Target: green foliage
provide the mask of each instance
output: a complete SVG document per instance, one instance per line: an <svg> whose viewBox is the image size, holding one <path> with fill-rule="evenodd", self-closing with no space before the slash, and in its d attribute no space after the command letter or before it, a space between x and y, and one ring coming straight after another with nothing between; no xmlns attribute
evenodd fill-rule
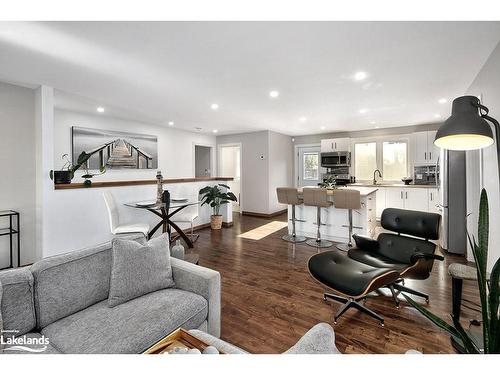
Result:
<svg viewBox="0 0 500 375"><path fill-rule="evenodd" d="M480 295L482 311L483 339L484 353L488 354L493 353L500 353L499 298L500 259L495 262L488 284L487 277L488 240L489 234L489 215L488 200L486 191L484 188L481 193L480 201L478 227L478 242L474 236L468 235L469 242L474 256L477 270L478 287ZM457 338L462 342L464 348L467 353L481 353L476 344L463 328L457 319L453 319L454 326L449 325L443 320L415 302L408 296L403 294L407 301L421 313L435 324Z"/></svg>
<svg viewBox="0 0 500 375"><path fill-rule="evenodd" d="M199 191L200 196L202 194L201 205L208 204L213 210L213 215L219 215L221 205L226 204L232 201L237 202L237 198L233 193L229 191L230 187L224 184L220 184L212 186L207 186L203 188ZM223 192L220 187L227 189L227 192Z"/></svg>
<svg viewBox="0 0 500 375"><path fill-rule="evenodd" d="M91 183L90 179L95 176L103 174L107 171L105 165L101 165L99 168L99 173L90 174L87 166L87 162L90 158L93 155L85 152L82 152L79 156L76 164L72 164L68 157L68 154L63 154L62 158L64 162L63 167L62 165L61 170L68 170L71 174L71 179L73 179L75 172L83 166L85 170L85 174L81 177L85 179L83 186L90 187ZM53 180L54 176L54 172L52 169L49 173L49 177Z"/></svg>

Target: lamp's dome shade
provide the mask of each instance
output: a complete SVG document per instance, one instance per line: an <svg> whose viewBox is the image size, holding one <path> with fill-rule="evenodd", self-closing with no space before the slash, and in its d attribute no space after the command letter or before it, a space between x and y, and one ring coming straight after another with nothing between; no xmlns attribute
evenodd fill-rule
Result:
<svg viewBox="0 0 500 375"><path fill-rule="evenodd" d="M438 147L450 150L473 150L487 147L493 144L494 140L492 130L488 122L479 115L478 107L476 106L479 102L479 98L472 96L462 96L454 100L452 106L452 114L443 124L438 130L435 139L434 144Z"/></svg>

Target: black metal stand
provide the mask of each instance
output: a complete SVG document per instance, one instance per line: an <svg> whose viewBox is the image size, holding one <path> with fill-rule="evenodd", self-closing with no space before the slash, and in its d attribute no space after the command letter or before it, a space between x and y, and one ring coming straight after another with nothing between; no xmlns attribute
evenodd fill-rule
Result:
<svg viewBox="0 0 500 375"><path fill-rule="evenodd" d="M9 218L9 227L5 228L0 228L0 236L9 236L10 265L7 267L1 269L13 268L13 236L16 235L17 237L17 266L19 267L21 266L20 259L20 227L19 212L11 210L0 211L0 218L7 217ZM13 223L13 217L17 217L16 218L15 222L17 226L14 230Z"/></svg>

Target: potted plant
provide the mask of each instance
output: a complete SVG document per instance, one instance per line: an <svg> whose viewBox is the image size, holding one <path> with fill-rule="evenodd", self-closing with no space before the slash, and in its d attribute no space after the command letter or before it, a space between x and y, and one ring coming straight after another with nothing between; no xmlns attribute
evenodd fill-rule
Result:
<svg viewBox="0 0 500 375"><path fill-rule="evenodd" d="M105 173L106 169L104 165L101 165L99 169L99 173L91 174L89 172L87 162L92 155L85 152L82 152L79 156L75 165L69 159L68 154L64 154L62 157L64 163L60 170L56 171L52 170L49 173L49 177L53 180L55 184L69 184L73 178L75 172L83 166L85 170L85 174L81 177L85 179L84 182L84 186L88 187L91 186L91 178L97 175Z"/></svg>
<svg viewBox="0 0 500 375"><path fill-rule="evenodd" d="M207 186L203 188L199 191L199 194L202 195L201 201L202 201L201 205L209 204L212 208L213 212L211 216L211 228L215 230L221 229L222 225L222 215L220 215L220 208L222 204L226 204L230 202L236 202L237 200L236 196L230 191L230 186L223 184L219 184L212 186ZM220 187L227 189L227 192L223 192Z"/></svg>
<svg viewBox="0 0 500 375"><path fill-rule="evenodd" d="M468 233L469 241L476 264L478 285L481 303L483 334L483 348L480 348L475 340L471 338L470 334L463 328L458 319L452 316L453 326L418 304L408 296L403 294L407 301L421 313L435 324L450 333L460 345L463 352L471 354L489 353L500 353L500 335L499 302L500 290L499 286L500 268L500 259L496 261L491 273L489 284L487 278L487 265L489 226L488 204L488 200L486 191L484 188L481 193L480 202L478 226L478 243L473 235L472 239Z"/></svg>

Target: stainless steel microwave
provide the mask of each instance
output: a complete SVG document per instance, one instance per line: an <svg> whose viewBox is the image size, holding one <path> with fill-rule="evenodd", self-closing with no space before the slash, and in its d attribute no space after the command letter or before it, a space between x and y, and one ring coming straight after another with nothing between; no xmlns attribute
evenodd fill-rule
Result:
<svg viewBox="0 0 500 375"><path fill-rule="evenodd" d="M321 153L321 166L325 168L340 167L350 167L351 163L351 153L347 151L340 152L333 152Z"/></svg>

